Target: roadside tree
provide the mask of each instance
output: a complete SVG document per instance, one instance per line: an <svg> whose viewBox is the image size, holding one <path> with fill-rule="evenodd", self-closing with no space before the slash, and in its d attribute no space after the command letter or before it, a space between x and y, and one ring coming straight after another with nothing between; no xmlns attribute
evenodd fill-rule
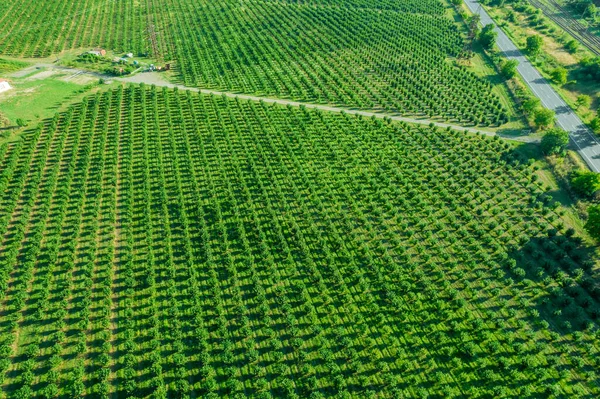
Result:
<svg viewBox="0 0 600 399"><path fill-rule="evenodd" d="M563 154L569 141L569 136L567 132L559 128L553 128L546 133L543 137L541 143L541 147L543 152L548 155L559 155Z"/></svg>
<svg viewBox="0 0 600 399"><path fill-rule="evenodd" d="M552 127L555 122L555 112L551 110L544 108L540 108L534 111L534 123L538 129L542 129Z"/></svg>

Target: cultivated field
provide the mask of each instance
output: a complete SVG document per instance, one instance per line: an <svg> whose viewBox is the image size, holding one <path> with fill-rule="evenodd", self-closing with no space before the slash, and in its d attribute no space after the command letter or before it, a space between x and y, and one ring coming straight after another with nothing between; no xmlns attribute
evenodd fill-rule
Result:
<svg viewBox="0 0 600 399"><path fill-rule="evenodd" d="M386 0L370 2L362 0L295 2L249 0L210 1L172 0L115 1L89 0L83 6L66 0L48 1L0 1L0 35L0 54L24 57L46 56L68 50L98 46L112 50L150 56L161 62L175 60L176 79L184 85L356 107L388 110L411 116L417 115L469 125L500 125L509 120L507 113L487 81L449 61L462 51L463 41L453 22L444 15L441 3L435 0L397 2Z"/></svg>
<svg viewBox="0 0 600 399"><path fill-rule="evenodd" d="M578 239L562 226L560 207L537 184L533 169L521 160L511 145L496 139L297 108L289 108L134 85L97 94L29 132L18 144L0 146L0 340L2 390L10 397L154 397L429 397L598 397L598 291L592 280L592 265Z"/></svg>

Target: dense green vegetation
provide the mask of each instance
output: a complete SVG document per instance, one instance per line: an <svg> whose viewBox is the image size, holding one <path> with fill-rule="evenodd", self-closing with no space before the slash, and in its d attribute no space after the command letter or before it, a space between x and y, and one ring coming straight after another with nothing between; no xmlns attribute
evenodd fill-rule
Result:
<svg viewBox="0 0 600 399"><path fill-rule="evenodd" d="M10 60L0 58L0 73L6 73L14 71L22 68L26 66L27 65L26 63Z"/></svg>
<svg viewBox="0 0 600 399"><path fill-rule="evenodd" d="M127 397L312 397L423 397L427 396L464 397L598 397L598 289L594 284L594 271L580 240L562 226L560 207L538 185L531 167L508 143L496 139L351 116L138 86L96 94L29 132L18 144L0 146L0 362L3 390L11 397Z"/></svg>
<svg viewBox="0 0 600 399"><path fill-rule="evenodd" d="M355 8L383 10L390 10L414 13L431 14L436 14L441 15L445 12L441 2L437 0L404 0L400 1L394 0L311 0L307 1L303 0L265 0L268 1L282 3L301 4L305 5L322 6L349 8Z"/></svg>
<svg viewBox="0 0 600 399"><path fill-rule="evenodd" d="M463 40L452 21L443 15L441 3L435 0L398 2L382 0L365 9L366 1L318 1L311 3L250 0L209 1L167 0L160 2L151 0L118 2L103 0L92 0L77 8L69 1L61 0L50 3L34 1L6 2L4 17L0 14L0 55L31 56L48 55L62 50L92 46L103 46L112 50L148 54L158 60L176 60L177 78L185 85L366 108L377 108L396 111L402 114L432 117L463 124L498 125L508 121L508 115L487 81L448 61L463 49ZM73 16L83 21L74 25ZM327 6L331 2L342 6Z"/></svg>

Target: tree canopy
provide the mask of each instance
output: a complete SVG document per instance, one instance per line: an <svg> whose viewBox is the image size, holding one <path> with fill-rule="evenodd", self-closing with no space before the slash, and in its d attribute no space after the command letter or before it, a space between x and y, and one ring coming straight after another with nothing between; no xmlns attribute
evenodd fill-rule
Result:
<svg viewBox="0 0 600 399"><path fill-rule="evenodd" d="M568 77L568 72L565 68L561 67L559 67L553 70L552 70L551 74L552 80L556 83L560 85L564 85L567 81Z"/></svg>
<svg viewBox="0 0 600 399"><path fill-rule="evenodd" d="M580 68L579 69L579 75L580 79L592 80L600 83L600 57L589 57L582 60L579 64Z"/></svg>
<svg viewBox="0 0 600 399"><path fill-rule="evenodd" d="M588 219L585 225L585 228L592 237L596 239L600 239L600 205L593 205L588 208Z"/></svg>
<svg viewBox="0 0 600 399"><path fill-rule="evenodd" d="M532 35L534 36L529 36L527 39L527 44L526 48L529 53L533 56L537 56L540 52L543 44L543 40L541 36L537 35Z"/></svg>
<svg viewBox="0 0 600 399"><path fill-rule="evenodd" d="M482 30L479 35L479 40L483 47L487 50L491 50L496 43L497 33L494 29L494 25L490 24L485 26Z"/></svg>
<svg viewBox="0 0 600 399"><path fill-rule="evenodd" d="M579 194L585 196L591 197L600 187L600 174L598 173L587 171L578 171L573 174L571 178L571 185L574 190Z"/></svg>
<svg viewBox="0 0 600 399"><path fill-rule="evenodd" d="M518 60L508 60L502 65L501 70L502 74L507 78L513 78L517 73L517 68L519 64Z"/></svg>
<svg viewBox="0 0 600 399"><path fill-rule="evenodd" d="M555 112L551 110L544 108L538 108L534 113L534 123L537 127L541 129L553 126L555 121Z"/></svg>
<svg viewBox="0 0 600 399"><path fill-rule="evenodd" d="M569 141L569 136L567 132L559 128L555 128L548 131L543 137L541 143L542 150L545 154L552 155L556 155L563 154Z"/></svg>

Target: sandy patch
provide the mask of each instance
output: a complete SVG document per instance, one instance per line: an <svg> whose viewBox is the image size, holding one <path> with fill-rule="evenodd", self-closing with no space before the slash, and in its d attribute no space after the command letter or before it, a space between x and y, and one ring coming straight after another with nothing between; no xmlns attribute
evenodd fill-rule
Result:
<svg viewBox="0 0 600 399"><path fill-rule="evenodd" d="M36 73L34 72L38 69L34 66L30 66L30 67L25 68L15 72L9 75L10 77L19 78L24 77L33 73Z"/></svg>
<svg viewBox="0 0 600 399"><path fill-rule="evenodd" d="M526 29L526 34L532 36L535 35L540 35L543 40L543 51L555 58L559 63L568 66L574 65L578 63L577 59L571 54L565 50L563 45L559 43L554 39L544 34L540 34L540 33L530 28Z"/></svg>
<svg viewBox="0 0 600 399"><path fill-rule="evenodd" d="M84 85L91 83L97 82L99 78L89 74L83 73L81 74L69 74L61 77L60 80L71 83L79 84Z"/></svg>
<svg viewBox="0 0 600 399"><path fill-rule="evenodd" d="M46 79L47 78L57 74L59 72L55 70L41 70L40 72L26 78L27 81L38 80Z"/></svg>

